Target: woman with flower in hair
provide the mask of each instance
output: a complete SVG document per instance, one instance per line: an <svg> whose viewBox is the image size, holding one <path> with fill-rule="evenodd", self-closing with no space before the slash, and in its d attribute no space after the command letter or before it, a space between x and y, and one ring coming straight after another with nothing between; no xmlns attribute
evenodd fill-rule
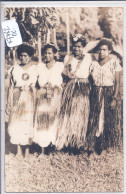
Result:
<svg viewBox="0 0 126 194"><path fill-rule="evenodd" d="M89 111L90 105L89 107L89 102L90 84L88 79L89 73L89 68L91 64L91 58L89 54L88 53L84 53L84 48L86 45L86 39L80 34L76 34L78 35L73 36L72 41L73 50L72 51L72 55L69 56L67 55L64 60L64 70L62 75L64 80L64 88L61 107L60 116L60 123L58 127L57 139L56 143L57 149L61 150L61 149L65 147L73 151L77 151L77 153L80 149L80 148L84 149L87 129L88 123Z"/></svg>
<svg viewBox="0 0 126 194"><path fill-rule="evenodd" d="M49 43L51 44L46 44L42 50L42 52L44 55L44 62L38 64L38 81L37 83L38 87L36 103L36 108L35 125L34 138L34 142L36 143L47 151L49 146L49 149L51 145L55 145L55 141L57 129L57 123L59 114L61 97L62 91L62 79L63 63L56 61L55 59L58 49L53 43Z"/></svg>
<svg viewBox="0 0 126 194"><path fill-rule="evenodd" d="M23 44L17 47L17 54L18 58L20 61L19 65L15 65L11 67L9 71L10 77L10 84L8 92L8 100L6 110L7 114L9 114L9 118L8 131L10 138L10 142L13 144L19 145L18 148L18 153L19 155L19 151L21 155L21 151L25 151L25 149L31 145L33 137L33 124L34 104L34 96L35 86L37 79L37 71L36 66L32 64L31 57L32 57L34 53L34 48L27 44Z"/></svg>
<svg viewBox="0 0 126 194"><path fill-rule="evenodd" d="M90 117L89 128L87 134L89 146L89 153L90 153L96 148L99 154L100 154L103 149L107 150L110 147L114 147L118 145L119 132L116 126L117 117L116 113L118 97L119 85L119 73L122 69L118 61L114 59L109 56L110 53L113 49L113 44L111 40L104 38L102 39L101 39L97 46L98 52L98 60L96 60L92 61L92 64L90 68L90 73L92 77L93 82L91 94L91 102Z"/></svg>

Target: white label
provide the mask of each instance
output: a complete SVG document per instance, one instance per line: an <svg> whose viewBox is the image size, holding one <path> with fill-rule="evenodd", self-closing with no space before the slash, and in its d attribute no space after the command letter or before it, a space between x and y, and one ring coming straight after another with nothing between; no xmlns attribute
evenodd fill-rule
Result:
<svg viewBox="0 0 126 194"><path fill-rule="evenodd" d="M14 19L10 20L6 20L6 21L2 23L2 27L3 31L7 46L10 47L18 46L18 45L22 44L22 39L18 24Z"/></svg>

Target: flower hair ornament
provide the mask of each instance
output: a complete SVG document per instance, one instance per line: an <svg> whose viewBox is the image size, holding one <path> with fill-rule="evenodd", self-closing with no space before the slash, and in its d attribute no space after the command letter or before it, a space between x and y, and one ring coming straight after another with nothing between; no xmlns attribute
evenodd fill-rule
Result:
<svg viewBox="0 0 126 194"><path fill-rule="evenodd" d="M75 42L78 41L80 39L84 41L86 41L86 39L83 35L78 33L79 34L76 34L72 36L74 42L75 40Z"/></svg>
<svg viewBox="0 0 126 194"><path fill-rule="evenodd" d="M82 45L85 47L87 43L87 41L86 37L81 34L76 34L72 36L72 42L74 43L78 42L82 42Z"/></svg>

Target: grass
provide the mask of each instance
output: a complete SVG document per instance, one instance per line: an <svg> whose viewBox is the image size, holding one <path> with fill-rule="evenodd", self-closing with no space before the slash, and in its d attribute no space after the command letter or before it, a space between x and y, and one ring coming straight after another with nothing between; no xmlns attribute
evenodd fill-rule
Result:
<svg viewBox="0 0 126 194"><path fill-rule="evenodd" d="M23 157L16 155L16 156L11 153L5 155L5 191L8 192L123 192L123 153L122 151L110 149L109 153L103 152L99 156L95 153L88 157L86 153L83 153L79 155L69 155L68 153L60 152L51 153L48 155L42 154L38 156L31 154L28 156Z"/></svg>

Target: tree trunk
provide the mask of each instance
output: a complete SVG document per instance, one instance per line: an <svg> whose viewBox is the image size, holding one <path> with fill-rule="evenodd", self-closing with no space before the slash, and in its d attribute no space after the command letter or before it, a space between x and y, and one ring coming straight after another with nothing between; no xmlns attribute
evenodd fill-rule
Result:
<svg viewBox="0 0 126 194"><path fill-rule="evenodd" d="M41 40L41 32L39 30L38 35L38 47L39 59L39 64L41 61L41 50L42 46L41 43L42 45Z"/></svg>
<svg viewBox="0 0 126 194"><path fill-rule="evenodd" d="M70 8L66 9L66 23L67 37L67 53L69 56L70 50L70 40L69 35L70 37L69 30L69 9Z"/></svg>

